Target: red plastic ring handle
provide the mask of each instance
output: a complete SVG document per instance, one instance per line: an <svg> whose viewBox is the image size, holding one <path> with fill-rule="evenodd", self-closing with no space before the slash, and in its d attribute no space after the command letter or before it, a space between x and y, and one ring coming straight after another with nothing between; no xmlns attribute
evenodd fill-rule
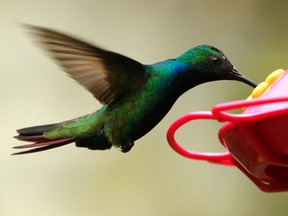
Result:
<svg viewBox="0 0 288 216"><path fill-rule="evenodd" d="M209 112L197 112L189 113L176 120L169 128L166 135L168 142L172 149L181 155L188 158L192 159L201 160L205 160L213 163L217 163L227 165L234 165L233 161L233 157L229 152L217 153L212 153L200 152L188 150L184 148L180 145L176 141L174 136L177 130L183 125L190 121L200 119L208 119L217 120L217 117L213 116L212 112L208 111Z"/></svg>
<svg viewBox="0 0 288 216"><path fill-rule="evenodd" d="M249 100L241 100L235 101L219 104L213 107L212 112L214 116L216 116L219 121L229 121L233 122L240 121L246 121L246 120L251 118L251 116L255 116L255 113L250 113L234 114L225 112L225 111L230 110L238 109L240 108L259 105L277 103L282 102L286 102L288 101L288 97L284 97L268 97L260 98ZM266 112L258 114L257 115L258 118L272 114L276 112L278 113L282 110L275 110L269 110Z"/></svg>

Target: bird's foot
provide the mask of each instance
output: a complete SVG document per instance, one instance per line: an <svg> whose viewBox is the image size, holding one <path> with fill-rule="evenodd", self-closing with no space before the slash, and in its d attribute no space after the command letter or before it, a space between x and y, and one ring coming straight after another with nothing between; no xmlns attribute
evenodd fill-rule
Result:
<svg viewBox="0 0 288 216"><path fill-rule="evenodd" d="M105 134L104 127L103 125L98 132L99 133L95 136L90 137L86 138L83 138L76 140L76 146L79 147L85 147L91 150L104 150L109 149L113 146L112 145L107 138Z"/></svg>
<svg viewBox="0 0 288 216"><path fill-rule="evenodd" d="M134 142L130 141L128 141L128 142L122 145L121 144L120 151L123 151L121 152L125 153L129 152L134 145Z"/></svg>

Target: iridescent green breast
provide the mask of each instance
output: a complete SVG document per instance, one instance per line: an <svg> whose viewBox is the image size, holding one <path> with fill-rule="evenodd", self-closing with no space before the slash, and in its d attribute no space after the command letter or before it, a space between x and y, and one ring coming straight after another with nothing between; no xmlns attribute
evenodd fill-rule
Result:
<svg viewBox="0 0 288 216"><path fill-rule="evenodd" d="M149 73L149 77L141 89L133 94L127 95L123 100L109 106L106 111L105 124L104 128L106 136L108 137L111 143L116 146L119 146L129 140L133 141L140 138L153 128L165 115L171 107L177 98L173 99L173 103L167 100L166 94L170 91L172 83L176 75L171 72L171 68L167 68L167 65L160 65L157 67L154 66L147 69L147 73Z"/></svg>

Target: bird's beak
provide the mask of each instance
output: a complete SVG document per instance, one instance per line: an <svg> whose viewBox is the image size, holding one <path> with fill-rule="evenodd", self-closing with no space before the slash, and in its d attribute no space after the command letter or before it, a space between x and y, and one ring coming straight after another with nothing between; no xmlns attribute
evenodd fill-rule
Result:
<svg viewBox="0 0 288 216"><path fill-rule="evenodd" d="M235 80L237 80L247 84L250 85L250 86L255 88L258 85L255 82L247 78L243 75L234 67L233 68L231 72L234 76Z"/></svg>

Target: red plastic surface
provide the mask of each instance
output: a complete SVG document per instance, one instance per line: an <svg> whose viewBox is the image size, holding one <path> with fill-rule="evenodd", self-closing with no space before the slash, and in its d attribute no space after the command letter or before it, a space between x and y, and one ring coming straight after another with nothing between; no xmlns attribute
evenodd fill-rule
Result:
<svg viewBox="0 0 288 216"><path fill-rule="evenodd" d="M243 100L230 102L217 105L210 111L188 113L174 122L167 131L167 140L171 147L178 153L188 158L200 160L205 160L214 163L229 165L235 165L257 185L262 190L267 192L288 191L288 72L286 71L282 77L261 97L253 100ZM206 153L187 150L177 143L174 136L178 128L190 121L199 119L209 119L227 123L219 130L218 135L219 139L222 144L229 151L224 153ZM241 114L232 114L226 111L246 107L246 110Z"/></svg>

